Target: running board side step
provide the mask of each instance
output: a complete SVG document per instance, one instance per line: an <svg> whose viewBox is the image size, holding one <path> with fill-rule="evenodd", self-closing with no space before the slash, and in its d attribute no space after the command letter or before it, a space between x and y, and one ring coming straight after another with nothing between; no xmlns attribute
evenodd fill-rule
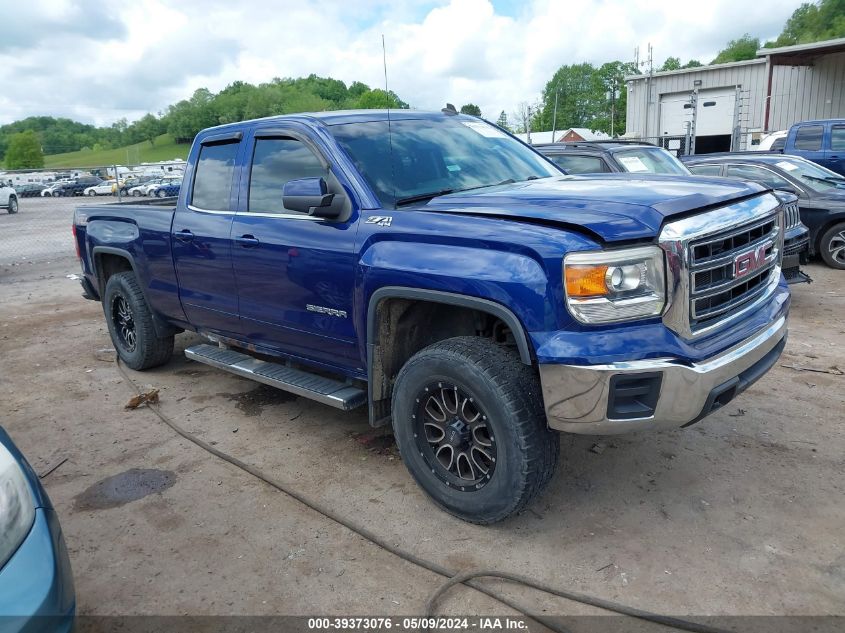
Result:
<svg viewBox="0 0 845 633"><path fill-rule="evenodd" d="M365 404L367 400L366 391L349 384L276 363L260 360L240 352L207 344L200 344L185 349L185 355L188 359L203 363L270 386L343 410L350 410Z"/></svg>

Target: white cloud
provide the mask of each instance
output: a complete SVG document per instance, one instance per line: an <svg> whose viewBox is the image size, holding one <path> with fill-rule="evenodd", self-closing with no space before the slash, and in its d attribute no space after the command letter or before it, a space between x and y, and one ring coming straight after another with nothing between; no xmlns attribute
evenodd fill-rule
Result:
<svg viewBox="0 0 845 633"><path fill-rule="evenodd" d="M0 41L0 123L35 114L49 114L105 124L124 116L133 119L148 111L158 111L203 86L215 91L238 79L255 83L285 76L328 75L350 83L357 79L377 88L383 85L381 34L386 36L389 87L418 109L438 109L446 103L478 103L487 117L496 118L502 109L511 114L518 102L535 100L554 71L562 64L632 59L637 45L644 59L648 42L653 45L656 67L669 55L708 62L726 42L747 32L765 39L776 36L800 0L773 0L757 3L716 0L706 3L689 0L533 0L511 11L487 0L413 1L398 3L381 0L318 0L314 2L251 0L133 0L111 14L91 0L33 0L3 10L16 36Z"/></svg>

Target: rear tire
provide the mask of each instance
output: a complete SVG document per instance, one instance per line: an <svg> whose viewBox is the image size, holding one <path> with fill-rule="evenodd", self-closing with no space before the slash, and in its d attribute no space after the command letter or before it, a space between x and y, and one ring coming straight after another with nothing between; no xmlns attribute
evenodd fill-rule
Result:
<svg viewBox="0 0 845 633"><path fill-rule="evenodd" d="M161 190L159 190L156 195L157 195L158 198L163 198L167 197L167 194L165 190L163 189Z"/></svg>
<svg viewBox="0 0 845 633"><path fill-rule="evenodd" d="M131 369L142 370L162 365L168 362L172 355L174 344L174 335L161 338L156 336L153 317L134 272L121 272L111 276L107 282L104 295L103 306L110 335L115 348L121 360Z"/></svg>
<svg viewBox="0 0 845 633"><path fill-rule="evenodd" d="M456 337L436 343L415 354L400 371L395 384L392 406L393 429L404 463L416 481L438 506L465 521L481 524L495 523L525 508L548 484L556 468L559 456L559 435L547 428L539 380L534 369L523 364L514 352L480 337Z"/></svg>
<svg viewBox="0 0 845 633"><path fill-rule="evenodd" d="M15 196L11 196L9 200L8 207L8 214L16 214L19 208L17 199Z"/></svg>
<svg viewBox="0 0 845 633"><path fill-rule="evenodd" d="M822 236L819 243L820 254L825 263L829 266L836 269L845 270L845 222L836 224L828 229Z"/></svg>

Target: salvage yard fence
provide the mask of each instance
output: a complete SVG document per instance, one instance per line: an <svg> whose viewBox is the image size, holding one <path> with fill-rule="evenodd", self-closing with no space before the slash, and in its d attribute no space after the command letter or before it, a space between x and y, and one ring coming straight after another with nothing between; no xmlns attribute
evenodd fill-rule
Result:
<svg viewBox="0 0 845 633"><path fill-rule="evenodd" d="M0 183L15 188L19 205L17 214L11 215L4 209L0 209L0 275L18 266L36 267L60 260L72 261L76 254L71 229L74 211L80 205L95 202L111 202L120 200L135 186L155 187L159 182L170 183L178 182L184 170L184 161L170 161L162 163L30 170L0 171ZM85 196L86 189L99 179L109 184ZM55 193L48 190L42 195L42 187L61 187ZM176 188L168 187L164 193L172 194Z"/></svg>

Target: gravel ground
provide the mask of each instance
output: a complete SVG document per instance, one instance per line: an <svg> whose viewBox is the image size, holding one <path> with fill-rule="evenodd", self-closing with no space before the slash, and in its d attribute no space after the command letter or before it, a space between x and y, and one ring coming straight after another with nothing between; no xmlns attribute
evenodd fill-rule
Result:
<svg viewBox="0 0 845 633"><path fill-rule="evenodd" d="M606 438L563 437L561 467L548 492L523 514L490 528L467 525L435 509L414 485L388 437L370 434L363 410L347 414L185 360L180 351L198 339L180 334L172 363L132 379L161 389L161 408L193 433L366 524L389 540L455 569L496 568L529 575L562 587L669 614L845 614L845 495L843 489L845 378L830 367L845 368L845 274L811 264L815 284L795 287L788 346L776 368L723 411L686 430ZM99 304L81 299L78 283L65 277L78 271L68 236L73 201L60 200L56 206L24 200L19 216L0 216L0 399L3 424L39 473L67 458L44 482L58 510L69 547L81 614L418 614L440 578L397 559L176 435L146 409L123 410L133 391L101 350L111 347ZM161 470L156 491L133 500L108 497L102 481L134 469ZM475 592L457 588L440 607L444 613L507 613L506 609ZM515 587L511 594L549 614L586 614L593 610Z"/></svg>

